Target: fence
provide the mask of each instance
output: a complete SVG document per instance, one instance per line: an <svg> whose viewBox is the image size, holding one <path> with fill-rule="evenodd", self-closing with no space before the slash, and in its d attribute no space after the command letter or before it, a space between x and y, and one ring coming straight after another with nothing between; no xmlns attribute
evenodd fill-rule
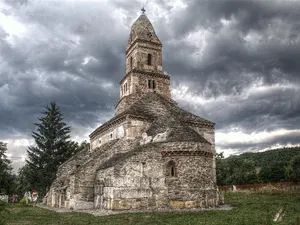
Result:
<svg viewBox="0 0 300 225"><path fill-rule="evenodd" d="M295 185L294 183L290 182L281 182L277 183L270 183L258 184L254 184L236 185L218 186L218 189L221 190L242 190L257 189L261 189L267 187L286 187Z"/></svg>

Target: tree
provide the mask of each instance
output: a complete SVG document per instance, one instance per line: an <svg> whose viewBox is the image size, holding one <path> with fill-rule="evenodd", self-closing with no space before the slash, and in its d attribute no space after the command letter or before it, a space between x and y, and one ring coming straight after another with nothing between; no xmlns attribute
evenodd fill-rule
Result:
<svg viewBox="0 0 300 225"><path fill-rule="evenodd" d="M267 165L262 166L259 172L259 177L261 180L261 181L266 183L269 182L282 182L286 181L285 168L286 164L282 162L278 162L278 163L267 164Z"/></svg>
<svg viewBox="0 0 300 225"><path fill-rule="evenodd" d="M224 160L224 156L223 152L216 154L216 173L217 181L217 185L226 185L227 170L226 169L226 161Z"/></svg>
<svg viewBox="0 0 300 225"><path fill-rule="evenodd" d="M13 188L14 175L13 177L12 172L11 161L7 159L6 153L7 149L7 144L3 142L0 142L0 193L11 194L13 191L12 186Z"/></svg>
<svg viewBox="0 0 300 225"><path fill-rule="evenodd" d="M253 161L241 159L236 156L232 156L225 159L222 159L222 157L217 157L217 181L218 185L223 185L244 184L250 184L255 183L259 180L258 179L255 166Z"/></svg>
<svg viewBox="0 0 300 225"><path fill-rule="evenodd" d="M296 182L300 182L300 155L298 155L294 157L290 162L287 168L287 176L292 180L290 181Z"/></svg>
<svg viewBox="0 0 300 225"><path fill-rule="evenodd" d="M63 119L62 113L56 103L53 102L46 106L45 109L42 113L43 117L39 118L39 123L35 123L37 129L31 134L35 141L35 145L29 147L27 151L29 160L27 160L28 168L24 168L23 172L28 180L32 188L39 189L40 195L44 195L56 177L56 173L59 166L77 152L78 148L74 142L70 141L70 126L67 126Z"/></svg>

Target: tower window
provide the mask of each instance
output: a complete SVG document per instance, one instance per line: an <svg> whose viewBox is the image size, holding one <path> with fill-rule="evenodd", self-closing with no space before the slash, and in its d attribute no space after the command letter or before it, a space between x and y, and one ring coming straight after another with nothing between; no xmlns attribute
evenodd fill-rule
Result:
<svg viewBox="0 0 300 225"><path fill-rule="evenodd" d="M151 89L155 89L155 80L148 80L148 88Z"/></svg>
<svg viewBox="0 0 300 225"><path fill-rule="evenodd" d="M123 93L126 94L127 92L127 82L122 86L124 86L123 89Z"/></svg>
<svg viewBox="0 0 300 225"><path fill-rule="evenodd" d="M169 161L166 168L166 175L170 177L174 177L178 174L176 174L176 169L175 162L173 161Z"/></svg>
<svg viewBox="0 0 300 225"><path fill-rule="evenodd" d="M152 55L150 54L148 54L147 59L147 64L151 66L152 64Z"/></svg>
<svg viewBox="0 0 300 225"><path fill-rule="evenodd" d="M130 69L133 69L133 59L134 58L130 57Z"/></svg>

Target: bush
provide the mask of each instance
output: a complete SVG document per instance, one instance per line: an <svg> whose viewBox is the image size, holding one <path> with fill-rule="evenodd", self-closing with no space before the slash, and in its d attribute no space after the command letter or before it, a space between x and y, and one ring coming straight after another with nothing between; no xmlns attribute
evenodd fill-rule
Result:
<svg viewBox="0 0 300 225"><path fill-rule="evenodd" d="M5 224L5 220L3 218L5 214L9 213L10 206L9 205L9 204L1 200L0 201L0 225L4 225Z"/></svg>
<svg viewBox="0 0 300 225"><path fill-rule="evenodd" d="M19 202L21 206L27 206L28 204L26 202L26 198L23 197L20 201L21 202Z"/></svg>

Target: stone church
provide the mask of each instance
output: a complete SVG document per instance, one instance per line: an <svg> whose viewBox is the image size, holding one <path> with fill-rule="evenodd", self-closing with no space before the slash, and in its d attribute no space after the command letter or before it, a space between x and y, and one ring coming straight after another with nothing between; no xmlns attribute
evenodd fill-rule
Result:
<svg viewBox="0 0 300 225"><path fill-rule="evenodd" d="M132 26L126 50L126 72L120 83L120 100L117 104L114 117L94 130L90 135L90 148L83 150L60 166L57 172L57 176L44 200L48 206L78 209L120 210L139 209L184 208L196 208L216 206L220 203L216 184L214 130L214 123L181 109L171 97L170 84L170 76L162 70L162 44L147 16L143 12Z"/></svg>

